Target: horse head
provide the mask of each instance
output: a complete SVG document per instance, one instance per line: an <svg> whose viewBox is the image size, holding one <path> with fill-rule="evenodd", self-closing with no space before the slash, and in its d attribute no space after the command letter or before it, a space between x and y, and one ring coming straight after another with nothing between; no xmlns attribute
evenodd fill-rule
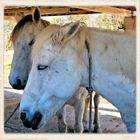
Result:
<svg viewBox="0 0 140 140"><path fill-rule="evenodd" d="M82 63L80 57L80 48L78 48L78 44L83 44L84 40L80 40L81 36L84 36L84 32L81 31L79 22L75 22L63 26L55 25L51 25L44 29L37 37L33 47L32 56L33 64L30 72L28 81L24 91L22 99L20 105L20 117L23 122L24 126L29 127L35 130L39 128L46 123L49 118L61 108L68 99L70 99L75 92L79 87L81 83L83 77L82 76L83 69L82 68Z"/></svg>
<svg viewBox="0 0 140 140"><path fill-rule="evenodd" d="M39 10L37 7L33 12L33 14L31 15L27 15L20 20L14 28L11 35L11 40L13 44L14 48L14 53L12 61L10 73L9 78L9 82L13 88L18 89L24 89L25 86L27 82L29 72L32 64L31 60L31 56L32 46L34 42L36 36L50 23L41 19Z"/></svg>

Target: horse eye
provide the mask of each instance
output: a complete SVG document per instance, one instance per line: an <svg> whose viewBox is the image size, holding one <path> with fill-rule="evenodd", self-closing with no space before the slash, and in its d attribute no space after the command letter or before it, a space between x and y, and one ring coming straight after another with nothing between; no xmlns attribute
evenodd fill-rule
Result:
<svg viewBox="0 0 140 140"><path fill-rule="evenodd" d="M29 42L29 46L33 45L34 43L34 39L33 39Z"/></svg>
<svg viewBox="0 0 140 140"><path fill-rule="evenodd" d="M37 70L43 70L47 68L48 68L48 66L40 65L38 65L37 68Z"/></svg>

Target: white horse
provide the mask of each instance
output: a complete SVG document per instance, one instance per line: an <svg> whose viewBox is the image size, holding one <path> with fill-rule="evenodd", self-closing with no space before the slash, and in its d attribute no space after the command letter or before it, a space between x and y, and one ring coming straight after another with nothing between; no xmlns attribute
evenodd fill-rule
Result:
<svg viewBox="0 0 140 140"><path fill-rule="evenodd" d="M49 22L41 19L40 16L38 9L35 9L32 15L28 15L22 18L17 24L14 28L11 35L11 40L13 44L14 48L14 54L13 56L11 68L9 78L9 82L13 88L18 89L24 89L25 86L27 82L29 71L30 73L31 65L31 56L32 46L34 42L36 35L40 33L44 28L50 24Z"/></svg>
<svg viewBox="0 0 140 140"><path fill-rule="evenodd" d="M41 19L39 10L35 9L32 15L28 15L24 17L18 22L13 31L11 37L14 47L14 56L12 61L12 65L9 78L9 81L12 87L16 89L24 89L25 86L27 82L32 63L31 58L31 54L32 48L36 35L40 33L43 29L49 25L50 25L50 23ZM78 132L82 132L83 130L82 119L83 121L84 127L86 127L87 118L86 113L89 111L87 110L88 104L86 107L84 102L87 97L87 92L84 88L80 88L70 101L67 103L74 106L76 116L75 117L75 131ZM66 131L66 123L63 117L63 108L61 108L57 113L59 131L64 132ZM94 125L94 129L95 133L99 129L98 122L98 112L99 98L97 94L96 94L94 98L95 110ZM83 119L84 105L85 107L85 112L84 117Z"/></svg>
<svg viewBox="0 0 140 140"><path fill-rule="evenodd" d="M25 88L23 96L20 105L20 114L22 118L23 123L28 122L33 129L38 129L47 122L49 118L61 108L73 95L80 86L88 87L88 55L86 47L87 44L90 48L90 52L92 57L92 85L97 93L99 93L114 105L117 107L121 114L123 120L126 125L129 132L135 132L136 126L136 105L135 92L136 86L135 82L136 74L136 44L135 34L131 33L125 33L106 31L95 30L94 28L88 28L80 26L79 22L75 22L68 25L61 27L58 26L54 28L54 25L50 25L49 27L45 29L38 35L33 49L32 56L33 62L31 70L27 84Z"/></svg>

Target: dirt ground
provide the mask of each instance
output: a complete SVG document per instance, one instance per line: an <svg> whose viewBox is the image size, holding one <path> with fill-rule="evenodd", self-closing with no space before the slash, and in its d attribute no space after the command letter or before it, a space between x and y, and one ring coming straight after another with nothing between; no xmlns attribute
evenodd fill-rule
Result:
<svg viewBox="0 0 140 140"><path fill-rule="evenodd" d="M119 112L117 111L115 107L114 107L106 101L107 100L102 99L100 105L99 111L100 117L100 125L101 133L127 133L127 132L126 128L121 119L120 116ZM59 133L58 128L57 121L57 117L54 115L48 122L45 126L38 130L34 131L28 128L25 128L19 118L18 113L18 109L12 118L11 118L5 126L4 128L6 133ZM23 91L15 90L10 87L11 86L6 86L4 89L4 95L5 99L4 104L4 114L5 120L8 118L19 102L21 98L22 94ZM72 128L73 128L74 124L74 111L72 106L66 105L65 109L66 121L69 127ZM94 111L93 112L94 114Z"/></svg>

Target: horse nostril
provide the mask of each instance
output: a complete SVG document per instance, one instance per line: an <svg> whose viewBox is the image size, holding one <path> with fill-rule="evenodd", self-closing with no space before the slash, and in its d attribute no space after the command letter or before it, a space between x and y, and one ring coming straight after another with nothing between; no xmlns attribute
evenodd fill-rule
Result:
<svg viewBox="0 0 140 140"><path fill-rule="evenodd" d="M21 80L19 79L17 79L17 85L20 86L21 86Z"/></svg>
<svg viewBox="0 0 140 140"><path fill-rule="evenodd" d="M42 117L42 114L40 112L36 112L31 122L32 128L34 130L38 129L38 126L41 121Z"/></svg>
<svg viewBox="0 0 140 140"><path fill-rule="evenodd" d="M26 118L26 113L24 112L22 112L20 116L20 118L23 122Z"/></svg>
<svg viewBox="0 0 140 140"><path fill-rule="evenodd" d="M26 118L27 116L26 112L21 112L20 117L20 118L22 121L22 122L25 127L30 128L31 126L31 125L30 121Z"/></svg>
<svg viewBox="0 0 140 140"><path fill-rule="evenodd" d="M26 85L27 81L28 80L23 80L23 84Z"/></svg>

